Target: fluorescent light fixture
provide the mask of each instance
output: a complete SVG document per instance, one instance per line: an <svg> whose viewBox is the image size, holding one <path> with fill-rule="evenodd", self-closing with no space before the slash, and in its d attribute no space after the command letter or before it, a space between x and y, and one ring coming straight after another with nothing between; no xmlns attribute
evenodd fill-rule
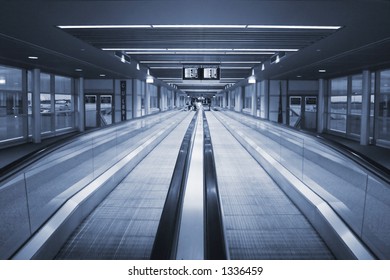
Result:
<svg viewBox="0 0 390 280"><path fill-rule="evenodd" d="M220 69L250 69L253 67L247 66L241 66L243 67L237 66L238 67L234 66L231 67L227 66L221 66Z"/></svg>
<svg viewBox="0 0 390 280"><path fill-rule="evenodd" d="M175 52L167 51L126 51L126 54L175 54Z"/></svg>
<svg viewBox="0 0 390 280"><path fill-rule="evenodd" d="M4 77L0 77L0 85L5 85L6 83L6 79Z"/></svg>
<svg viewBox="0 0 390 280"><path fill-rule="evenodd" d="M98 75L101 77L105 77L107 75L103 74Z"/></svg>
<svg viewBox="0 0 390 280"><path fill-rule="evenodd" d="M29 59L33 60L37 60L39 58L36 56L28 56Z"/></svg>
<svg viewBox="0 0 390 280"><path fill-rule="evenodd" d="M82 72L83 70L79 68L76 68L75 71L78 72Z"/></svg>
<svg viewBox="0 0 390 280"><path fill-rule="evenodd" d="M221 64L259 64L262 62L260 61L221 61Z"/></svg>
<svg viewBox="0 0 390 280"><path fill-rule="evenodd" d="M222 52L214 51L216 52L212 51L190 51L186 52L176 52L174 53L179 55L182 54L209 54L222 55L226 54L225 52L221 51Z"/></svg>
<svg viewBox="0 0 390 280"><path fill-rule="evenodd" d="M187 88L189 89L180 89L184 91L195 92L217 92L220 90L218 89L213 89L215 90L211 89L193 89Z"/></svg>
<svg viewBox="0 0 390 280"><path fill-rule="evenodd" d="M130 51L129 53L128 51L125 53L130 54L177 54L174 52L169 52L167 51L163 52L165 51L159 52L149 52L145 51L135 52Z"/></svg>
<svg viewBox="0 0 390 280"><path fill-rule="evenodd" d="M289 52L295 52L300 50L298 49L291 49L275 48L269 48L267 49L234 49L234 51L244 51L242 52L248 51L263 52L261 51L270 52L278 52L282 51Z"/></svg>
<svg viewBox="0 0 390 280"><path fill-rule="evenodd" d="M247 25L152 25L153 28L246 28Z"/></svg>
<svg viewBox="0 0 390 280"><path fill-rule="evenodd" d="M222 48L224 49L214 48L169 48L166 50L171 51L194 51L198 52L213 51L231 51L234 49L228 49Z"/></svg>
<svg viewBox="0 0 390 280"><path fill-rule="evenodd" d="M221 80L237 80L246 79L244 78L241 77L237 78L221 78Z"/></svg>
<svg viewBox="0 0 390 280"><path fill-rule="evenodd" d="M153 66L149 68L152 69L181 69L184 67L174 66L164 66L166 67L162 66Z"/></svg>
<svg viewBox="0 0 390 280"><path fill-rule="evenodd" d="M176 78L166 77L158 77L158 79L165 80L182 80L182 78L178 78L174 77Z"/></svg>
<svg viewBox="0 0 390 280"><path fill-rule="evenodd" d="M252 74L248 79L248 83L251 84L255 84L256 83L256 79L254 71L254 69L252 69Z"/></svg>
<svg viewBox="0 0 390 280"><path fill-rule="evenodd" d="M140 61L141 64L172 64L170 63L176 64L183 63L180 61Z"/></svg>
<svg viewBox="0 0 390 280"><path fill-rule="evenodd" d="M326 70L325 69L321 69L317 71L321 73L326 73Z"/></svg>
<svg viewBox="0 0 390 280"><path fill-rule="evenodd" d="M150 84L154 82L154 78L150 75L150 70L149 69L147 70L146 83Z"/></svg>
<svg viewBox="0 0 390 280"><path fill-rule="evenodd" d="M240 52L237 51L233 52L227 52L224 54L229 55L235 55L239 54L246 55L271 55L276 53L274 52L262 52L264 51L258 52L242 52L244 51Z"/></svg>
<svg viewBox="0 0 390 280"><path fill-rule="evenodd" d="M119 50L120 51L143 51L141 52L148 51L167 51L167 49L165 48L102 48L102 50L107 51L115 51Z"/></svg>
<svg viewBox="0 0 390 280"><path fill-rule="evenodd" d="M328 30L336 30L341 28L341 26L316 26L296 25L248 25L247 28L267 29L309 29Z"/></svg>
<svg viewBox="0 0 390 280"><path fill-rule="evenodd" d="M58 28L65 29L97 29L116 28L150 28L153 26L149 25L60 25L62 26L57 26Z"/></svg>

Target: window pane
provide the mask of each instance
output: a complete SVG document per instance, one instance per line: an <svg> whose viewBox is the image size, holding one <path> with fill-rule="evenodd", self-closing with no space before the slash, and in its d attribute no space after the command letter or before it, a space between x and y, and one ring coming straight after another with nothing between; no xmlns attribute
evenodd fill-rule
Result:
<svg viewBox="0 0 390 280"><path fill-rule="evenodd" d="M390 70L386 70L388 71L382 71L380 74L380 93L383 94L390 94Z"/></svg>
<svg viewBox="0 0 390 280"><path fill-rule="evenodd" d="M347 113L347 96L331 96L331 99L330 110L332 113L345 114Z"/></svg>
<svg viewBox="0 0 390 280"><path fill-rule="evenodd" d="M25 117L21 114L23 113L22 100L22 96L21 92L8 92L0 91L0 142L6 140L23 137L24 134L25 122L24 123Z"/></svg>
<svg viewBox="0 0 390 280"><path fill-rule="evenodd" d="M40 94L40 101L41 121L41 132L43 133L47 132L51 132L51 121L52 113L51 115L52 110L51 99L51 95L49 94Z"/></svg>
<svg viewBox="0 0 390 280"><path fill-rule="evenodd" d="M55 101L56 123L56 130L74 127L74 118L72 97L69 93L69 95L60 94L56 94L55 97Z"/></svg>
<svg viewBox="0 0 390 280"><path fill-rule="evenodd" d="M55 76L55 93L58 94L60 93L61 94L65 93L70 94L71 92L71 78L59 76Z"/></svg>
<svg viewBox="0 0 390 280"><path fill-rule="evenodd" d="M49 93L51 92L50 85L50 76L49 74L41 73L40 78L40 86L41 92L45 93Z"/></svg>
<svg viewBox="0 0 390 280"><path fill-rule="evenodd" d="M390 70L380 72L380 84L379 107L378 118L377 122L378 138L383 140L390 141Z"/></svg>
<svg viewBox="0 0 390 280"><path fill-rule="evenodd" d="M342 77L344 78L340 78L331 80L331 94L332 96L339 95L337 96L347 95L347 89L348 81L347 77Z"/></svg>
<svg viewBox="0 0 390 280"><path fill-rule="evenodd" d="M0 66L0 90L10 90L21 91L22 89L22 70L6 67Z"/></svg>
<svg viewBox="0 0 390 280"><path fill-rule="evenodd" d="M329 129L341 132L346 132L346 115L342 114L331 114L330 119Z"/></svg>

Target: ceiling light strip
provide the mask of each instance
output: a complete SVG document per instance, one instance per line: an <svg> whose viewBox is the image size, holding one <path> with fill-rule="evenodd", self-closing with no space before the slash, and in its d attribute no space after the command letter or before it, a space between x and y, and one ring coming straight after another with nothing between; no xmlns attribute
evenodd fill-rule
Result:
<svg viewBox="0 0 390 280"><path fill-rule="evenodd" d="M152 28L152 25L61 25L56 27L64 29L100 29L119 28Z"/></svg>
<svg viewBox="0 0 390 280"><path fill-rule="evenodd" d="M153 28L245 28L248 26L246 25L189 25L185 24L187 25L152 25Z"/></svg>
<svg viewBox="0 0 390 280"><path fill-rule="evenodd" d="M309 29L328 30L336 30L341 28L341 26L317 26L297 25L248 25L247 28L267 29Z"/></svg>

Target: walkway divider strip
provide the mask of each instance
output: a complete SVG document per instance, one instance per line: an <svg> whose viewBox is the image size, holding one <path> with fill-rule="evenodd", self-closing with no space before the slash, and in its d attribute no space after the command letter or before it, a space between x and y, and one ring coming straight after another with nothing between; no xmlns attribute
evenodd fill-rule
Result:
<svg viewBox="0 0 390 280"><path fill-rule="evenodd" d="M191 158L191 153L194 140L196 123L198 111L193 118L186 132L181 145L173 173L170 185L157 231L151 254L151 260L159 260L176 259L176 255L179 233L180 224L184 193L189 167L189 162Z"/></svg>
<svg viewBox="0 0 390 280"><path fill-rule="evenodd" d="M205 258L209 260L223 260L228 259L228 255L225 236L221 207L220 198L218 188L217 177L213 150L210 132L205 112L203 112L204 142L204 180L205 202Z"/></svg>

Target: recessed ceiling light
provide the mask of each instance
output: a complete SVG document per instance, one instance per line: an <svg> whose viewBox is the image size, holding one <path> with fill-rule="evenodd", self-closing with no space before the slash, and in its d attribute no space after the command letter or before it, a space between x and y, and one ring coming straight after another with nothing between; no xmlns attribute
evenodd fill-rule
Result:
<svg viewBox="0 0 390 280"><path fill-rule="evenodd" d="M0 79L0 85L5 85L6 83L6 79L2 77Z"/></svg>
<svg viewBox="0 0 390 280"><path fill-rule="evenodd" d="M107 76L105 75L107 74L101 74L98 76L103 77Z"/></svg>
<svg viewBox="0 0 390 280"><path fill-rule="evenodd" d="M323 73L327 72L326 71L325 69L321 69L319 70L318 71L318 72Z"/></svg>
<svg viewBox="0 0 390 280"><path fill-rule="evenodd" d="M75 71L78 72L82 72L83 70L79 68L76 68Z"/></svg>
<svg viewBox="0 0 390 280"><path fill-rule="evenodd" d="M28 56L28 58L33 60L37 60L39 58L36 56Z"/></svg>

